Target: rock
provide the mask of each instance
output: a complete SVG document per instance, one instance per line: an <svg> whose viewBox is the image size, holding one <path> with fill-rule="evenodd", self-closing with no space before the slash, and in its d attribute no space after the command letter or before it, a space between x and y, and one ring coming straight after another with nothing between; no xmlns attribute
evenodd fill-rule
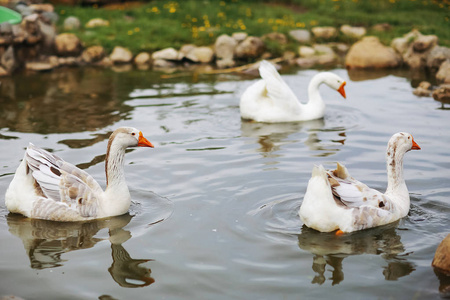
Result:
<svg viewBox="0 0 450 300"><path fill-rule="evenodd" d="M446 83L450 84L450 60L446 60L448 61L443 62L440 67L436 75L437 82Z"/></svg>
<svg viewBox="0 0 450 300"><path fill-rule="evenodd" d="M435 46L429 53L427 57L426 63L426 67L434 72L436 72L440 67L443 62L446 61L450 60L450 48L445 47L441 46Z"/></svg>
<svg viewBox="0 0 450 300"><path fill-rule="evenodd" d="M432 266L440 272L441 272L447 275L450 275L450 234L448 234L442 241L438 246L435 253L434 258L432 262Z"/></svg>
<svg viewBox="0 0 450 300"><path fill-rule="evenodd" d="M156 59L152 58L154 59L153 64L154 67L157 68L172 68L176 67L176 65L173 61L169 61L164 59Z"/></svg>
<svg viewBox="0 0 450 300"><path fill-rule="evenodd" d="M377 37L369 36L359 41L352 45L346 57L345 63L347 68L391 68L399 66L401 63L401 58L398 53L395 52L395 50L382 44Z"/></svg>
<svg viewBox="0 0 450 300"><path fill-rule="evenodd" d="M340 29L341 32L346 36L354 38L360 38L366 34L366 29L363 27L353 27L349 25L342 25Z"/></svg>
<svg viewBox="0 0 450 300"><path fill-rule="evenodd" d="M104 48L101 46L91 46L83 51L81 55L81 59L85 62L88 63L92 63L101 61L105 56L106 54Z"/></svg>
<svg viewBox="0 0 450 300"><path fill-rule="evenodd" d="M59 19L59 15L54 12L44 12L40 14L40 20L48 24L56 24Z"/></svg>
<svg viewBox="0 0 450 300"><path fill-rule="evenodd" d="M0 61L1 65L8 73L12 73L15 69L17 65L16 59L13 46L9 46L6 51L5 51L1 57Z"/></svg>
<svg viewBox="0 0 450 300"><path fill-rule="evenodd" d="M80 62L77 58L72 56L73 57L59 57L58 60L58 64L62 66L77 66L81 63Z"/></svg>
<svg viewBox="0 0 450 300"><path fill-rule="evenodd" d="M334 50L330 47L326 45L320 44L314 44L313 47L315 51L318 55L325 55L323 54L331 55L335 55L335 54Z"/></svg>
<svg viewBox="0 0 450 300"><path fill-rule="evenodd" d="M137 66L140 66L147 65L151 64L151 57L149 53L145 52L141 52L135 57L134 62Z"/></svg>
<svg viewBox="0 0 450 300"><path fill-rule="evenodd" d="M10 73L2 67L0 65L0 77L2 77L10 75Z"/></svg>
<svg viewBox="0 0 450 300"><path fill-rule="evenodd" d="M82 49L82 45L80 40L75 34L69 33L63 33L58 35L57 35L55 39L55 47L56 51L59 56L74 56L79 55Z"/></svg>
<svg viewBox="0 0 450 300"><path fill-rule="evenodd" d="M237 58L245 59L252 58L258 58L264 51L265 47L263 42L261 38L252 36L248 36L244 41L239 44L238 45L235 50L235 54Z"/></svg>
<svg viewBox="0 0 450 300"><path fill-rule="evenodd" d="M64 21L63 26L64 30L76 30L80 28L81 27L81 23L79 19L77 17L73 16L68 16Z"/></svg>
<svg viewBox="0 0 450 300"><path fill-rule="evenodd" d="M289 36L296 41L302 43L310 43L311 41L311 35L309 31L305 29L299 29L297 30L293 30L289 31Z"/></svg>
<svg viewBox="0 0 450 300"><path fill-rule="evenodd" d="M184 44L178 51L178 60L181 60L186 57L188 53L192 51L192 50L198 46L191 44Z"/></svg>
<svg viewBox="0 0 450 300"><path fill-rule="evenodd" d="M412 30L412 31L406 34L402 37L397 38L393 39L391 43L391 47L401 54L404 54L407 50L410 44L420 36L422 36L422 34L417 30Z"/></svg>
<svg viewBox="0 0 450 300"><path fill-rule="evenodd" d="M28 70L36 71L41 72L49 71L53 69L54 67L55 66L48 62L26 62L25 67Z"/></svg>
<svg viewBox="0 0 450 300"><path fill-rule="evenodd" d="M25 37L28 44L34 44L38 43L41 39L41 33L40 31L38 22L39 16L38 14L32 14L24 18L21 25L26 33Z"/></svg>
<svg viewBox="0 0 450 300"><path fill-rule="evenodd" d="M295 62L299 67L304 68L310 68L314 66L318 63L318 60L316 56L312 56L314 57L301 58L297 58L295 61Z"/></svg>
<svg viewBox="0 0 450 300"><path fill-rule="evenodd" d="M435 35L421 35L413 42L412 46L415 52L419 52L420 53L430 49L437 45L438 41L438 37Z"/></svg>
<svg viewBox="0 0 450 300"><path fill-rule="evenodd" d="M325 39L330 39L336 36L337 35L337 31L336 28L329 26L326 26L322 27L315 27L311 29L313 33L316 38Z"/></svg>
<svg viewBox="0 0 450 300"><path fill-rule="evenodd" d="M97 66L106 67L112 67L113 65L113 63L109 56L105 56L102 60L94 64Z"/></svg>
<svg viewBox="0 0 450 300"><path fill-rule="evenodd" d="M205 63L210 63L212 60L214 56L214 51L209 47L204 46L200 47L196 47L189 52L186 56L186 58L194 62Z"/></svg>
<svg viewBox="0 0 450 300"><path fill-rule="evenodd" d="M330 46L335 52L336 53L340 55L344 55L348 53L350 46L344 43L331 43Z"/></svg>
<svg viewBox="0 0 450 300"><path fill-rule="evenodd" d="M300 46L298 52L300 57L311 57L315 55L316 53L315 49L311 47L307 46Z"/></svg>
<svg viewBox="0 0 450 300"><path fill-rule="evenodd" d="M53 49L54 42L56 35L56 30L55 26L46 23L39 20L38 22L39 30L42 36L42 43L44 47L44 49L42 49L42 52L51 52Z"/></svg>
<svg viewBox="0 0 450 300"><path fill-rule="evenodd" d="M321 55L317 56L317 64L321 66L331 66L336 64L338 60L336 55L332 54L323 54L325 55Z"/></svg>
<svg viewBox="0 0 450 300"><path fill-rule="evenodd" d="M132 55L131 51L126 48L118 46L115 46L113 50L109 57L114 64L120 64L129 63L131 62L133 58L133 53Z"/></svg>
<svg viewBox="0 0 450 300"><path fill-rule="evenodd" d="M441 102L450 103L450 84L441 84L437 89L433 91L432 95L434 99ZM450 272L450 256L447 256L447 262L446 260L447 265L447 269L446 270ZM448 247L450 242L449 239L445 238L446 242L447 252L448 254L450 250ZM438 261L443 259L444 258L440 256L438 260ZM442 266L442 262L438 265ZM436 256L435 254L435 258L436 260Z"/></svg>
<svg viewBox="0 0 450 300"><path fill-rule="evenodd" d="M245 32L237 32L232 34L232 38L236 40L239 43L244 41L248 36L249 35Z"/></svg>
<svg viewBox="0 0 450 300"><path fill-rule="evenodd" d="M216 40L214 45L216 60L216 65L220 68L224 68L231 67L235 65L234 56L234 52L237 45L237 40L225 34L221 34Z"/></svg>
<svg viewBox="0 0 450 300"><path fill-rule="evenodd" d="M89 20L87 24L84 26L87 28L104 27L106 27L110 25L109 21L99 18L96 18Z"/></svg>
<svg viewBox="0 0 450 300"><path fill-rule="evenodd" d="M379 32L386 32L391 30L392 28L392 26L388 23L381 23L379 24L374 24L376 25L372 26L372 30Z"/></svg>
<svg viewBox="0 0 450 300"><path fill-rule="evenodd" d="M283 45L286 44L287 44L287 37L282 33L276 32L272 32L262 36L263 41L264 40L268 40L276 42Z"/></svg>
<svg viewBox="0 0 450 300"><path fill-rule="evenodd" d="M152 55L152 59L156 61L157 60L178 60L179 58L179 56L178 51L173 48L167 48L160 50L153 53Z"/></svg>
<svg viewBox="0 0 450 300"><path fill-rule="evenodd" d="M426 81L421 81L423 82L420 82L418 87L413 91L413 94L420 97L430 97L431 95L431 85L430 83Z"/></svg>
<svg viewBox="0 0 450 300"><path fill-rule="evenodd" d="M32 4L28 6L31 9L35 12L39 13L46 12L54 12L54 8L52 4L45 3L47 4Z"/></svg>

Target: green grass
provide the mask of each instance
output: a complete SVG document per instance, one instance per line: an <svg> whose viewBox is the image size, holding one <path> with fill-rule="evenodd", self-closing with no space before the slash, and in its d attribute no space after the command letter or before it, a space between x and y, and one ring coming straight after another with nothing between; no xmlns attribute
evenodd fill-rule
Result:
<svg viewBox="0 0 450 300"><path fill-rule="evenodd" d="M344 24L363 26L369 28L378 23L390 23L393 27L391 31L380 33L369 30L368 34L377 35L387 45L393 38L401 36L415 28L425 34L436 34L440 40L439 45L450 46L450 0L285 0L276 2L249 0L230 0L226 1L212 0L198 0L164 1L155 1L145 2L140 6L111 10L106 8L57 6L56 11L61 17L58 23L58 32L64 32L62 25L65 18L69 16L77 16L83 24L82 28L72 32L78 35L86 46L101 45L109 52L117 45L126 47L136 54L142 51L153 51L169 47L179 48L184 44L211 45L220 34L244 31L251 35L259 36L275 31L287 34L292 29L309 29L315 26L332 26L339 27ZM83 26L92 18L102 18L110 21L110 26L87 29ZM286 48L292 48L293 40L289 45L282 47L274 45L268 45L279 53ZM340 35L335 41L353 42Z"/></svg>

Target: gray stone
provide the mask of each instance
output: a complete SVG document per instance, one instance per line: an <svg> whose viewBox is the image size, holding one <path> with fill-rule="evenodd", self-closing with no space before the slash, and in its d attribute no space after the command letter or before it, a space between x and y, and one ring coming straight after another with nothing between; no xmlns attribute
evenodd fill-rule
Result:
<svg viewBox="0 0 450 300"><path fill-rule="evenodd" d="M420 52L418 53L424 52L432 48L437 45L438 41L438 37L435 35L421 35L413 42L412 46L415 52Z"/></svg>
<svg viewBox="0 0 450 300"><path fill-rule="evenodd" d="M232 34L232 38L236 40L239 43L244 41L248 36L249 35L245 32L236 32Z"/></svg>
<svg viewBox="0 0 450 300"><path fill-rule="evenodd" d="M197 47L198 46L196 46L192 44L184 44L178 51L178 60L181 60L187 56L187 54Z"/></svg>
<svg viewBox="0 0 450 300"><path fill-rule="evenodd" d="M296 29L298 30L293 30L289 31L289 35L290 37L298 42L303 43L310 43L311 41L311 35L309 31L305 29Z"/></svg>
<svg viewBox="0 0 450 300"><path fill-rule="evenodd" d="M323 54L331 55L335 55L335 53L333 49L329 46L321 44L317 44L313 45L313 47L316 53L318 53L320 55L325 55Z"/></svg>
<svg viewBox="0 0 450 300"><path fill-rule="evenodd" d="M36 71L40 72L49 71L53 69L54 67L51 63L47 62L26 62L25 67L28 70Z"/></svg>
<svg viewBox="0 0 450 300"><path fill-rule="evenodd" d="M79 19L77 17L73 16L70 16L65 19L63 24L64 30L76 30L80 28L81 27L81 23Z"/></svg>
<svg viewBox="0 0 450 300"><path fill-rule="evenodd" d="M316 52L314 48L307 46L300 46L298 52L300 57L310 57L315 56Z"/></svg>
<svg viewBox="0 0 450 300"><path fill-rule="evenodd" d="M366 34L366 29L363 27L355 27L348 25L343 25L340 27L340 31L346 36L354 38L360 38Z"/></svg>
<svg viewBox="0 0 450 300"><path fill-rule="evenodd" d="M151 64L151 57L149 53L145 52L141 52L135 57L134 62L137 66L147 65Z"/></svg>
<svg viewBox="0 0 450 300"><path fill-rule="evenodd" d="M314 57L301 58L297 58L295 61L298 66L302 68L310 68L314 66L318 63L317 57L313 56Z"/></svg>
<svg viewBox="0 0 450 300"><path fill-rule="evenodd" d="M196 47L193 49L188 53L187 52L186 58L194 62L205 63L210 63L212 60L214 56L214 51L209 47L203 46L201 47Z"/></svg>
<svg viewBox="0 0 450 300"><path fill-rule="evenodd" d="M2 66L8 73L12 73L16 67L17 65L16 59L15 57L14 50L13 46L9 46L5 52L3 54L0 61Z"/></svg>
<svg viewBox="0 0 450 300"><path fill-rule="evenodd" d="M49 52L53 50L54 41L56 36L56 30L55 26L46 23L39 20L38 22L39 30L42 36L42 40L44 47L43 52Z"/></svg>

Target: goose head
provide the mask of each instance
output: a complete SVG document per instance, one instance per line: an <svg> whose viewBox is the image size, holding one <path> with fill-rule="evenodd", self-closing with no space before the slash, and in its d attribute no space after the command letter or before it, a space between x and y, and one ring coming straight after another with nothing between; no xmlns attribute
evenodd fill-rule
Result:
<svg viewBox="0 0 450 300"><path fill-rule="evenodd" d="M143 136L142 132L135 128L131 127L120 127L113 132L110 137L109 142L110 146L113 143L121 146L125 148L132 147L154 147L152 143Z"/></svg>
<svg viewBox="0 0 450 300"><path fill-rule="evenodd" d="M328 85L330 87L336 90L345 98L346 98L346 94L344 88L345 84L346 86L346 81L339 76L333 73L329 72L324 72L324 83Z"/></svg>
<svg viewBox="0 0 450 300"><path fill-rule="evenodd" d="M410 133L403 132L399 132L399 133L394 134L390 139L388 143L388 156L392 155L393 157L397 154L403 154L411 150L421 150L420 146L416 143L413 137Z"/></svg>

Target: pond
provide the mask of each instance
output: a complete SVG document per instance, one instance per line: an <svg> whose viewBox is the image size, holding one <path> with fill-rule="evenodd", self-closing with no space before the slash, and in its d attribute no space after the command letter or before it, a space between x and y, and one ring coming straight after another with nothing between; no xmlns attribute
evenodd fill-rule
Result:
<svg viewBox="0 0 450 300"><path fill-rule="evenodd" d="M0 193L4 194L29 142L53 152L84 169L105 187L104 160L108 135L120 125L139 128L156 147L133 149L126 154L125 171L133 202L128 214L99 221L69 224L30 220L7 212L4 201L0 201L0 295L14 295L27 299L304 299L319 298L378 299L440 299L439 287L444 284L433 271L431 264L436 248L449 231L450 197L450 166L449 143L450 111L431 98L418 98L411 93L418 80L406 71L352 72L342 69L331 70L347 80L347 100L324 85L320 88L327 105L325 118L317 121L280 124L260 124L240 121L239 97L258 77L233 74L164 78L156 71L85 69L58 70L50 73L17 75L11 78L2 78L0 88L0 150L2 154ZM344 163L354 177L383 192L387 184L385 158L386 144L392 133L409 131L423 150L406 153L404 164L405 176L411 198L411 209L408 216L396 223L339 237L310 230L302 225L298 213L313 166L318 163L332 169L337 161ZM282 71L283 77L301 99L305 99L309 79L319 71L291 69Z"/></svg>

